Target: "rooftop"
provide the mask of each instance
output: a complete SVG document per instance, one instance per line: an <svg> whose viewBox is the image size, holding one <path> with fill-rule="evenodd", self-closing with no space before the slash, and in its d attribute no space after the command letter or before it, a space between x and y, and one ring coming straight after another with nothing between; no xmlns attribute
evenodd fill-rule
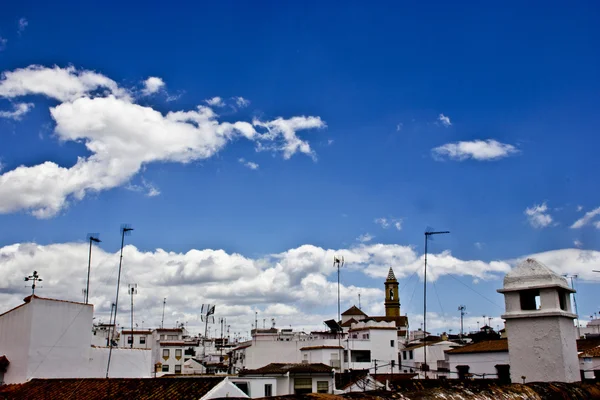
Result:
<svg viewBox="0 0 600 400"><path fill-rule="evenodd" d="M303 349L304 351L309 350L331 349L342 349L345 347L341 346L329 346L324 345L320 346L308 346L300 348L301 352Z"/></svg>
<svg viewBox="0 0 600 400"><path fill-rule="evenodd" d="M595 348L588 349L580 353L579 356L580 358L587 357L600 357L600 347L593 347Z"/></svg>
<svg viewBox="0 0 600 400"><path fill-rule="evenodd" d="M317 363L307 364L301 363L297 364L291 363L272 363L263 367L252 370L243 370L239 372L239 376L254 375L282 375L288 372L292 374L313 373L331 373L333 368L322 363Z"/></svg>
<svg viewBox="0 0 600 400"><path fill-rule="evenodd" d="M397 280L393 271L392 267L390 267L386 280L386 282L392 281L396 281Z"/></svg>
<svg viewBox="0 0 600 400"><path fill-rule="evenodd" d="M107 379L103 378L69 379L35 379L23 384L8 385L0 386L0 399L25 399L29 400L58 399L75 399L100 400L117 398L130 399L141 399L139 398L158 400L167 399L196 400L201 398L224 379L223 377L202 377L200 378L190 378L168 379L156 378L152 379L118 378Z"/></svg>
<svg viewBox="0 0 600 400"><path fill-rule="evenodd" d="M357 315L368 316L364 312L354 305L347 310L341 313L341 315Z"/></svg>
<svg viewBox="0 0 600 400"><path fill-rule="evenodd" d="M507 339L499 339L497 340L491 340L483 341L476 343L459 347L446 351L447 354L463 354L478 353L501 352L508 352L508 343Z"/></svg>
<svg viewBox="0 0 600 400"><path fill-rule="evenodd" d="M528 258L520 263L508 273L505 275L503 289L497 290L500 292L547 287L560 287L568 291L573 291L565 278L559 275L543 264L532 258Z"/></svg>

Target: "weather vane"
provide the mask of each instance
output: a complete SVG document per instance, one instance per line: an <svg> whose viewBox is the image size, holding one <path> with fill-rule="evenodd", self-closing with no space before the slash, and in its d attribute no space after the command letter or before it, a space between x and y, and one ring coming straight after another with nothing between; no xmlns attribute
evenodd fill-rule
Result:
<svg viewBox="0 0 600 400"><path fill-rule="evenodd" d="M24 278L24 281L31 281L33 282L31 287L32 289L32 295L34 294L36 286L36 282L38 281L40 282L44 281L40 278L36 270L35 272L34 270L33 274L28 276Z"/></svg>

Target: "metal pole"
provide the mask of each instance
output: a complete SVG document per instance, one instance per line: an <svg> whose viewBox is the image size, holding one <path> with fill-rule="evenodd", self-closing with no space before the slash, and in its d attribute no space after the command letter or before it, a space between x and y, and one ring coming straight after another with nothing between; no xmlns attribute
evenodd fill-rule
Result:
<svg viewBox="0 0 600 400"><path fill-rule="evenodd" d="M579 317L577 304L576 299L576 293L573 293L573 299L575 310L575 311L577 318L577 333L578 339L580 336L580 330ZM572 280L578 276L576 275L571 275L570 278L571 282L571 286L574 291L575 289L574 284L574 280Z"/></svg>
<svg viewBox="0 0 600 400"><path fill-rule="evenodd" d="M130 318L131 334L131 348L133 348L134 335L133 334L133 324L134 312L133 303L134 287L131 287L130 289L131 303L131 314Z"/></svg>
<svg viewBox="0 0 600 400"><path fill-rule="evenodd" d="M116 296L115 306L114 319L115 331L116 329L116 323L118 308L118 304L120 283L122 264L123 257L124 237L126 232L133 230L133 228L129 228L123 227L121 230L122 235L122 239L120 253L120 259L118 272L118 276ZM107 365L106 378L110 377L109 376L109 371L112 352L112 340L110 340L109 353ZM114 335L114 329L113 332Z"/></svg>
<svg viewBox="0 0 600 400"><path fill-rule="evenodd" d="M427 263L428 241L428 233L425 233L425 246L424 269L424 317L423 315L424 321L423 325L424 325L423 331L424 339L423 337L424 349L424 361L423 370L425 378L427 378L427 347L426 343L427 339L426 328L426 321L427 305L426 301L427 297Z"/></svg>
<svg viewBox="0 0 600 400"><path fill-rule="evenodd" d="M161 318L161 329L164 328L164 317L166 302L166 298L164 298L163 301L162 320Z"/></svg>
<svg viewBox="0 0 600 400"><path fill-rule="evenodd" d="M87 278L86 285L85 300L85 304L88 304L89 294L89 286L90 274L91 264L92 244L92 238L90 235L89 248L89 256L88 263Z"/></svg>

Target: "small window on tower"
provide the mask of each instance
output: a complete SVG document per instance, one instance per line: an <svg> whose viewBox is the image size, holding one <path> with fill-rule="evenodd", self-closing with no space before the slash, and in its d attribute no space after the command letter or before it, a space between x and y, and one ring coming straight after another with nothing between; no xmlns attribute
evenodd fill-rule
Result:
<svg viewBox="0 0 600 400"><path fill-rule="evenodd" d="M390 289L389 294L390 300L394 300L394 294L393 289Z"/></svg>

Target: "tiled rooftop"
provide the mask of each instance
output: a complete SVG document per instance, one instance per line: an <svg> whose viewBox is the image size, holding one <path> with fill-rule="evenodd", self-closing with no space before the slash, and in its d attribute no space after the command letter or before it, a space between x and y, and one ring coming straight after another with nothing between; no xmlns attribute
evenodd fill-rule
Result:
<svg viewBox="0 0 600 400"><path fill-rule="evenodd" d="M460 347L446 351L447 354L461 354L476 353L499 352L508 352L508 343L507 339L499 339L497 340L492 340L484 341Z"/></svg>
<svg viewBox="0 0 600 400"><path fill-rule="evenodd" d="M320 346L308 346L300 348L300 350L311 350L330 349L342 349L345 347L341 346L327 346L324 345Z"/></svg>
<svg viewBox="0 0 600 400"><path fill-rule="evenodd" d="M354 305L347 310L341 313L341 315L359 315L368 316L364 312Z"/></svg>
<svg viewBox="0 0 600 400"><path fill-rule="evenodd" d="M135 399L158 400L176 399L183 400L198 400L224 379L222 377L189 378L167 379L157 378L141 379L125 378L103 379L33 379L25 384L0 386L0 399L29 400L41 400L50 399L54 400L71 399L101 400L116 399Z"/></svg>
<svg viewBox="0 0 600 400"><path fill-rule="evenodd" d="M322 363L304 364L272 363L263 367L252 370L243 370L239 372L239 376L254 375L281 375L289 372L293 374L310 373L331 373L333 368Z"/></svg>

